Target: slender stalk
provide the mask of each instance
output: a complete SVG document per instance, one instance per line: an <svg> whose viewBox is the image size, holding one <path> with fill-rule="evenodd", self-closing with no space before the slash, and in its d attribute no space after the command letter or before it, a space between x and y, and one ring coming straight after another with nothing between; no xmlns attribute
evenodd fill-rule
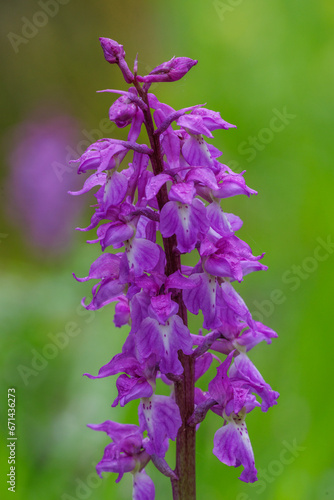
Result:
<svg viewBox="0 0 334 500"><path fill-rule="evenodd" d="M179 430L176 441L176 466L174 471L178 479L171 479L174 500L196 500L196 492L195 456L196 434L196 428L187 424L194 411L194 365L195 361L192 356L184 355L180 350L178 354L184 369L182 380L174 382L176 404L179 406L182 421L182 425ZM147 109L143 110L145 121L145 125L153 154L150 156L154 175L157 175L163 172L163 162L160 144L159 135L154 133L154 126L148 101L147 92L146 93L136 80L134 83L139 95L147 105ZM166 274L169 275L181 269L181 261L180 254L176 251L177 241L176 236L174 235L168 238L163 238L164 249L166 256ZM179 315L186 326L187 324L187 310L184 304L181 290L174 290L173 298L179 305ZM160 211L168 200L167 188L164 184L157 195L157 199Z"/></svg>

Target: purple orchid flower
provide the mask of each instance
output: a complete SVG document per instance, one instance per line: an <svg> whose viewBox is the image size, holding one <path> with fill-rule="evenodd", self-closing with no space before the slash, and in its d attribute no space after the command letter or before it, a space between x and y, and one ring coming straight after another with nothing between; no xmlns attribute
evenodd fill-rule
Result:
<svg viewBox="0 0 334 500"><path fill-rule="evenodd" d="M179 307L177 303L171 300L171 293L156 297L152 297L148 312L151 317L145 318L136 334L136 345L139 355L143 359L147 359L151 354L155 354L159 360L160 370L163 374L171 373L178 375L182 374L183 368L178 356L178 351L181 350L184 354L189 355L192 353L192 340L188 329L177 314Z"/></svg>
<svg viewBox="0 0 334 500"><path fill-rule="evenodd" d="M204 203L197 199L192 199L195 194L194 184L191 182L172 186L169 195L170 201L165 204L161 212L160 219L160 230L163 237L167 238L175 234L178 241L178 248L181 253L187 253L193 250L199 238L201 233L205 233L209 227L206 217Z"/></svg>
<svg viewBox="0 0 334 500"><path fill-rule="evenodd" d="M97 425L93 424L88 425L91 429L106 432L113 442L106 446L102 460L97 464L96 469L99 476L102 477L102 472L106 472L119 473L116 482L120 482L125 472L131 472L133 475L133 498L140 500L154 500L155 496L155 490L153 482L146 473L144 468L151 458L145 450L145 440L140 432L138 427L134 425L122 424L110 421L105 422Z"/></svg>
<svg viewBox="0 0 334 500"><path fill-rule="evenodd" d="M71 193L79 196L95 189L95 210L89 226L79 230L86 231L96 228L97 238L88 243L99 243L103 252L91 266L88 276L77 281L98 280L92 290L92 301L83 307L94 310L115 303L114 323L117 328L128 324L129 331L121 352L117 354L94 375L85 374L92 380L117 375L116 385L118 394L111 408L139 400L138 417L140 427L108 421L90 428L106 432L112 440L97 467L98 472L118 472L120 479L124 473L133 473L133 498L137 500L154 500L155 487L144 469L149 462L172 481L173 498L195 499L195 436L209 409L223 419L223 424L213 437L213 453L224 465L244 467L239 479L253 483L257 478L253 452L245 421L246 415L259 406L264 412L276 404L278 395L265 380L246 354L261 341L270 344L276 333L261 323L254 321L246 304L234 287L233 282L240 282L250 273L268 268L260 262L264 255L254 256L250 247L235 234L242 226L241 218L220 208L220 201L232 196L257 194L245 184L243 173L237 174L217 160L223 153L205 140L212 139L214 130L227 130L235 127L217 113L200 105L175 110L147 91L153 82L171 82L181 79L198 62L188 58L174 58L158 66L147 75L139 76L137 57L132 74L127 64L123 47L113 40L102 38L101 43L106 60L119 66L130 88L126 91L107 89L108 93L120 95L110 107L109 117L120 129L130 125L127 140L103 139L90 146L78 161L78 173L91 172L81 190ZM191 334L187 322L188 313L196 315L201 311L203 315L203 327L208 333ZM217 372L204 391L194 385L218 362ZM171 440L176 440L176 469L172 470L165 458ZM183 265L183 254L196 253L194 266ZM144 127L147 133L149 146L136 142ZM162 383L169 392L169 396L158 394Z"/></svg>
<svg viewBox="0 0 334 500"><path fill-rule="evenodd" d="M182 423L178 406L172 398L167 396L160 396L154 395L149 398L143 398L139 408L139 421L141 432L148 431L149 441L145 444L145 448L149 455L153 454L163 458L168 448L168 439L175 440L179 429Z"/></svg>
<svg viewBox="0 0 334 500"><path fill-rule="evenodd" d="M227 465L236 467L243 465L244 469L240 476L240 479L245 482L249 482L254 483L257 479L257 471L255 467L254 456L243 414L240 411L236 416L233 412L229 417L226 417L227 424L221 428L215 433L214 440L214 447L213 452L219 460Z"/></svg>

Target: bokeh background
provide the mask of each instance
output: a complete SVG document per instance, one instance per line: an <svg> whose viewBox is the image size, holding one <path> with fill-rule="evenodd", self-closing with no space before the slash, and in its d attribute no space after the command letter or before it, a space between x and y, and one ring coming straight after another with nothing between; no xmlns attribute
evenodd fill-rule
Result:
<svg viewBox="0 0 334 500"><path fill-rule="evenodd" d="M96 89L125 88L118 69L105 63L97 37L111 37L124 44L129 62L139 53L139 72L143 74L174 55L199 59L199 64L180 82L159 85L154 89L159 99L177 108L205 102L208 108L221 111L222 117L239 128L215 133L215 145L224 151L223 161L239 172L245 169L247 184L260 193L251 199L240 197L223 201L226 210L237 214L245 221L239 235L251 245L255 255L264 252L269 271L248 276L238 288L255 317L280 333L271 346L259 345L250 355L266 380L281 393L278 405L265 414L255 410L246 420L262 481L250 486L237 480L240 470L226 467L212 455L213 434L222 424L214 413L208 417L198 432L197 463L198 498L242 500L322 500L334 498L333 369L333 229L334 3L330 0L293 0L157 1L57 0L52 2L19 0L1 3L2 56L0 90L2 100L1 127L1 195L3 206L0 228L1 276L1 409L1 487L7 499L6 396L8 387L16 387L17 411L17 470L16 499L131 499L131 478L126 476L115 486L113 474L99 481L93 469L109 439L84 427L88 423L98 423L107 419L136 422L136 401L122 409L109 407L116 394L114 380L108 379L94 381L81 377L84 372L95 373L119 351L127 332L113 327L113 305L91 314L80 307L81 296L89 296L91 285L74 282L71 272L83 277L100 251L97 245L85 245L86 234L74 231L74 227L88 225L93 197L71 198L65 193L79 185L74 166L66 163L100 136L124 137L124 131L117 131L108 124L108 109L114 98L109 94L96 94ZM170 483L149 465L147 470L156 481L157 500L171 499ZM194 331L200 327L200 316L190 322Z"/></svg>

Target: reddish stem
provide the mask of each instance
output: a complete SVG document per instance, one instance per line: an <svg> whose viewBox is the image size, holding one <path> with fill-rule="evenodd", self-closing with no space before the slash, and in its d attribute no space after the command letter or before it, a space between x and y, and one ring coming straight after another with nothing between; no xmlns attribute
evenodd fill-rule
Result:
<svg viewBox="0 0 334 500"><path fill-rule="evenodd" d="M175 473L178 479L171 479L174 500L196 500L196 492L195 456L196 434L196 428L187 424L194 411L194 365L195 359L191 356L185 355L179 350L178 355L184 369L182 380L174 383L176 402L179 408L182 421L182 425L178 432L176 442L176 462ZM136 80L134 83L139 95L147 105L147 109L143 110L146 128L151 147L153 153L150 157L154 176L163 172L163 161L159 135L154 133L154 127L148 100L147 94ZM168 238L163 238L164 249L166 256L166 274L169 275L181 269L181 260L180 255L176 250L177 244L177 240L175 235ZM187 325L187 310L183 301L181 290L175 290L173 294L173 298L179 305L179 315L182 319L185 325ZM157 195L157 199L160 212L165 204L169 201L166 184L164 184Z"/></svg>

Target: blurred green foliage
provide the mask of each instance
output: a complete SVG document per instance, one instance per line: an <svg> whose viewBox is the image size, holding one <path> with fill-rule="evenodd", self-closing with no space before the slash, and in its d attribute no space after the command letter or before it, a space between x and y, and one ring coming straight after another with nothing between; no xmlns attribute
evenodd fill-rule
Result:
<svg viewBox="0 0 334 500"><path fill-rule="evenodd" d="M111 37L124 44L130 62L139 51L139 73L144 73L174 55L196 58L200 63L180 82L155 87L158 98L176 108L206 102L208 108L220 111L224 119L238 125L237 129L216 132L215 146L224 150L224 161L238 171L246 169L247 184L260 192L249 200L239 197L224 201L225 210L238 214L245 222L239 235L251 245L255 255L265 251L269 272L250 275L238 288L253 313L280 334L272 346L260 345L250 355L267 381L282 394L278 405L265 414L255 410L246 420L262 481L250 486L238 481L239 470L223 466L212 454L214 432L223 423L212 413L198 431L197 464L198 498L249 500L321 500L334 498L334 440L330 422L334 409L330 394L333 377L333 342L332 327L334 263L333 249L321 251L322 260L313 258L320 239L334 238L333 212L334 5L331 0L176 1L162 2L125 0L121 2L69 0L29 39L14 50L9 33L21 36L24 23L42 9L36 0L1 3L1 26L3 31L1 94L3 102L0 124L3 141L2 173L5 181L8 168L6 160L8 131L26 117L40 102L58 102L81 121L85 130L98 129L112 101L112 95L94 93L102 88L125 88L119 71L104 61L97 37ZM118 486L111 475L99 482L93 468L109 439L84 427L88 423L98 423L107 419L136 422L136 402L121 409L109 407L116 394L114 379L92 381L80 376L85 372L94 373L121 349L127 329L116 330L112 322L113 306L88 316L78 305L82 296L90 294L90 284L77 284L70 274L86 275L91 261L99 255L99 247L84 245L85 235L75 234L75 243L66 254L48 259L36 257L4 214L0 228L2 284L0 295L2 336L1 363L3 369L1 407L6 409L7 386L17 388L17 500L82 498L97 499L128 499L131 495L131 478L125 477ZM61 332L73 322L77 331L43 368L23 380L21 365L31 368L32 358L52 342L49 335ZM149 465L149 472L156 481L157 500L171 499L169 482ZM3 438L0 453L3 473L1 487L6 498L7 449ZM274 117L285 110L290 116L280 131ZM6 438L6 411L1 414L1 434ZM287 444L302 447L294 455L285 452ZM194 332L200 327L200 317L190 319ZM89 219L89 211L82 215L83 224ZM116 131L117 137L124 137L124 131ZM5 182L2 194L7 195Z"/></svg>

